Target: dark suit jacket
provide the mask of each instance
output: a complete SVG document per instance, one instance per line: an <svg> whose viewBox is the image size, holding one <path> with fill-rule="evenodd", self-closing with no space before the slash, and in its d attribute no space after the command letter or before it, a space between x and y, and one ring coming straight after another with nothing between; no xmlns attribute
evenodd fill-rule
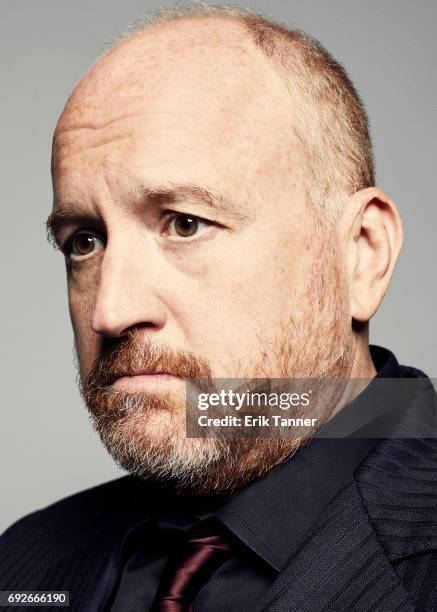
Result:
<svg viewBox="0 0 437 612"><path fill-rule="evenodd" d="M355 473L353 479L335 496L258 606L257 611L287 611L311 612L356 610L360 612L437 611L437 442L435 438L436 398L432 385L418 370L404 368L404 376L414 377L418 383L408 414L398 426L393 438L381 440ZM126 530L126 522L135 523L135 512L140 522L144 516L144 494L139 491L145 485L131 475L80 493L21 519L6 531L0 540L0 590L70 590L70 607L73 612L92 612L103 611L119 568L120 543Z"/></svg>

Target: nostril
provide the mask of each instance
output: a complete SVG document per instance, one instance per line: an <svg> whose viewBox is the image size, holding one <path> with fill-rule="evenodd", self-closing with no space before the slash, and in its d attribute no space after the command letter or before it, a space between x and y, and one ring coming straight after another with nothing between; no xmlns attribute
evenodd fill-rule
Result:
<svg viewBox="0 0 437 612"><path fill-rule="evenodd" d="M114 310L106 308L96 308L92 321L92 328L96 333L106 337L114 337L119 338L125 335L132 330L158 330L164 327L167 319L165 309L163 305L157 302L145 305L140 300L137 305L131 305Z"/></svg>

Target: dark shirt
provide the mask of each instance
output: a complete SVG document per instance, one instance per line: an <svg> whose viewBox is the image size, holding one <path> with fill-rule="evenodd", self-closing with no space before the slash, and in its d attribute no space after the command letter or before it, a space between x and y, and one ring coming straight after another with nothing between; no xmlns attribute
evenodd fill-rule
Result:
<svg viewBox="0 0 437 612"><path fill-rule="evenodd" d="M194 612L253 611L266 590L278 576L314 524L319 520L325 508L336 494L353 479L354 472L378 442L378 436L366 434L366 429L382 420L393 411L408 406L408 393L402 384L389 384L382 389L377 383L382 379L398 379L402 376L398 362L392 353L379 347L371 346L371 355L378 374L360 395L342 410L332 421L344 437L327 433L325 437L317 437L268 474L227 499L193 499L168 495L142 520L129 528L123 541L119 579L114 587L107 609L111 612L136 612L150 610L157 590L161 574L170 555L176 551L180 543L213 517L225 527L232 545L232 555L199 590L194 603Z"/></svg>

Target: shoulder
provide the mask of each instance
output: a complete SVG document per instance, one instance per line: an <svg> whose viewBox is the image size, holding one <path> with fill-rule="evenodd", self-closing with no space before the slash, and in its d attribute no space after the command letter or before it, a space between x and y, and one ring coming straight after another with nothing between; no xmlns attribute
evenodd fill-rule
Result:
<svg viewBox="0 0 437 612"><path fill-rule="evenodd" d="M107 513L116 508L119 503L120 495L124 494L132 485L131 478L126 476L79 492L71 495L23 517L11 525L0 537L1 544L7 539L27 534L35 529L40 530L49 526L53 530L58 525L65 525L67 521L72 528L76 527L82 529L93 524L102 512Z"/></svg>
<svg viewBox="0 0 437 612"><path fill-rule="evenodd" d="M25 575L29 572L24 567L33 567L42 572L47 568L91 547L101 547L103 542L109 543L115 541L129 517L130 497L136 497L135 492L138 488L139 481L131 476L126 476L80 492L60 500L46 507L31 513L18 520L5 531L0 538L0 582L7 582L8 575L16 573Z"/></svg>

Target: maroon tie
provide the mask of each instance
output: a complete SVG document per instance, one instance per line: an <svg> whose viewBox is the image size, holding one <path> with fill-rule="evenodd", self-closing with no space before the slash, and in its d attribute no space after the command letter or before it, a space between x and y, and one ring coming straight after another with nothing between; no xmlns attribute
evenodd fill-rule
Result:
<svg viewBox="0 0 437 612"><path fill-rule="evenodd" d="M151 612L191 612L194 599L199 589L209 578L212 574L230 555L230 548L216 524L214 527L215 533L202 537L195 537L185 542L181 551L175 558L171 558L167 564Z"/></svg>

